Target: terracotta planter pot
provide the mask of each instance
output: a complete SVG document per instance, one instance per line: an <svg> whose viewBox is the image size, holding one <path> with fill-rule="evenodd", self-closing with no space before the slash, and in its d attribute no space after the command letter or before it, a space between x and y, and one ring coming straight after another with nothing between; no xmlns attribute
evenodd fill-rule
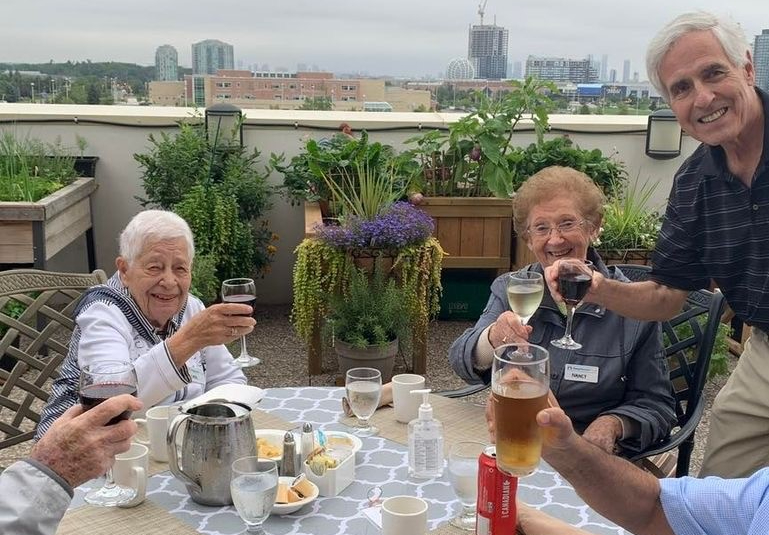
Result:
<svg viewBox="0 0 769 535"><path fill-rule="evenodd" d="M397 339L384 346L369 346L363 349L357 348L336 338L334 345L337 355L339 366L339 372L343 378L348 370L357 367L368 367L377 369L381 372L383 384L391 381L394 362L396 356L398 352L398 341Z"/></svg>

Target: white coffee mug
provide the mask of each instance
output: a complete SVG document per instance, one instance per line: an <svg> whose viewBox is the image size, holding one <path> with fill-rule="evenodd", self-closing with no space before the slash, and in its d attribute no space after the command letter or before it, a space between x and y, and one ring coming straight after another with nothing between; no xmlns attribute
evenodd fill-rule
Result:
<svg viewBox="0 0 769 535"><path fill-rule="evenodd" d="M134 507L142 503L145 499L148 473L149 449L145 445L137 443L132 443L129 450L116 456L116 459L112 469L113 476L115 483L121 486L136 489L136 497L128 503L120 505L123 507Z"/></svg>
<svg viewBox="0 0 769 535"><path fill-rule="evenodd" d="M418 417L418 409L421 402L421 397L409 394L413 390L423 389L425 386L425 377L415 374L399 374L392 377L393 395L393 402L395 418L398 422L407 423Z"/></svg>
<svg viewBox="0 0 769 535"><path fill-rule="evenodd" d="M144 418L136 418L135 421L139 427L145 430L133 440L139 443L149 446L153 460L161 462L168 462L166 439L168 428L173 417L179 412L179 406L156 406L147 410Z"/></svg>
<svg viewBox="0 0 769 535"><path fill-rule="evenodd" d="M383 501L382 508L382 535L424 535L427 531L427 516L428 504L423 499L411 496L394 496Z"/></svg>

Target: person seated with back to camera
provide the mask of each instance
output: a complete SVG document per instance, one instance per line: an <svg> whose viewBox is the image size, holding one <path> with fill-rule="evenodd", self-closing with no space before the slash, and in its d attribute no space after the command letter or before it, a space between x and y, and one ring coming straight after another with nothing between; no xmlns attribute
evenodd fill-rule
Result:
<svg viewBox="0 0 769 535"><path fill-rule="evenodd" d="M106 283L87 290L74 312L76 325L59 377L53 383L52 394L42 413L35 435L38 440L56 419L78 400L78 380L82 366L101 360L121 360L134 363L138 380L138 396L146 409L194 398L221 384L246 384L246 378L225 345L251 332L255 324L250 305L234 303L221 303L206 308L199 299L189 294L194 248L193 236L187 223L173 211L147 210L135 215L120 235L120 253L116 261L117 271Z"/></svg>
<svg viewBox="0 0 769 535"><path fill-rule="evenodd" d="M628 319L591 303L584 303L574 312L573 337L584 346L576 351L557 348L549 343L565 332L565 312L555 303L546 286L542 303L526 326L509 307L506 291L508 273L493 280L489 301L475 326L465 331L452 345L449 351L450 363L457 374L469 383L490 383L494 348L507 343L526 341L546 348L550 352L551 370L550 387L560 405L586 439L608 452L630 456L667 437L675 420L674 401L659 323ZM618 268L606 266L589 243L599 236L605 200L604 195L588 176L571 168L552 166L542 170L531 177L519 188L513 200L514 229L525 241L538 261L522 269L540 273L557 259L572 258L592 261L595 269L610 278L627 281ZM493 405L491 396L487 405L487 421L493 438ZM576 374L574 365L590 371L586 374Z"/></svg>

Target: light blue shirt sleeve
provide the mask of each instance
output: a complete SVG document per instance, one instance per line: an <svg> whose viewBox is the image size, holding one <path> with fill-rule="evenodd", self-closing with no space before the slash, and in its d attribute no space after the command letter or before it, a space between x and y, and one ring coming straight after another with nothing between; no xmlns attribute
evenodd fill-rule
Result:
<svg viewBox="0 0 769 535"><path fill-rule="evenodd" d="M686 477L676 479L670 478L660 480L661 489L660 500L668 522L676 535L766 535L769 531L769 468L764 468L749 478L739 479L724 479L713 477L701 479Z"/></svg>

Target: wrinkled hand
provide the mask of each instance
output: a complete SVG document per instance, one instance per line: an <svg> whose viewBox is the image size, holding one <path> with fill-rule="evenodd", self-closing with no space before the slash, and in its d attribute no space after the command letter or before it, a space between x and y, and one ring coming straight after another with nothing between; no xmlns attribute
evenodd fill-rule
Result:
<svg viewBox="0 0 769 535"><path fill-rule="evenodd" d="M497 319L490 329L488 335L489 341L494 348L504 344L511 343L518 343L528 341L529 336L533 328L529 326L521 324L520 317L511 311L504 311Z"/></svg>
<svg viewBox="0 0 769 535"><path fill-rule="evenodd" d="M551 454L555 455L560 454L569 453L573 445L579 438L573 427L571 421L561 408L556 406L542 410L537 415L537 424L544 429L543 453L542 454L546 461Z"/></svg>
<svg viewBox="0 0 769 535"><path fill-rule="evenodd" d="M617 448L616 443L621 436L622 432L622 427L620 421L613 416L603 415L595 419L587 428L583 434L583 438L597 446L608 453L612 454L616 453Z"/></svg>
<svg viewBox="0 0 769 535"><path fill-rule="evenodd" d="M73 406L57 419L32 450L30 457L46 465L61 476L73 487L104 474L113 463L115 455L126 451L130 448L131 440L137 429L136 423L131 420L123 420L113 425L106 425L110 420L127 410L136 412L142 409L142 403L133 396L126 394L110 398L85 413L80 404Z"/></svg>
<svg viewBox="0 0 769 535"><path fill-rule="evenodd" d="M195 336L200 342L200 348L213 345L226 344L252 332L257 322L251 317L253 310L249 305L234 303L221 303L209 307L194 315L184 326L182 330L187 331L185 335Z"/></svg>

